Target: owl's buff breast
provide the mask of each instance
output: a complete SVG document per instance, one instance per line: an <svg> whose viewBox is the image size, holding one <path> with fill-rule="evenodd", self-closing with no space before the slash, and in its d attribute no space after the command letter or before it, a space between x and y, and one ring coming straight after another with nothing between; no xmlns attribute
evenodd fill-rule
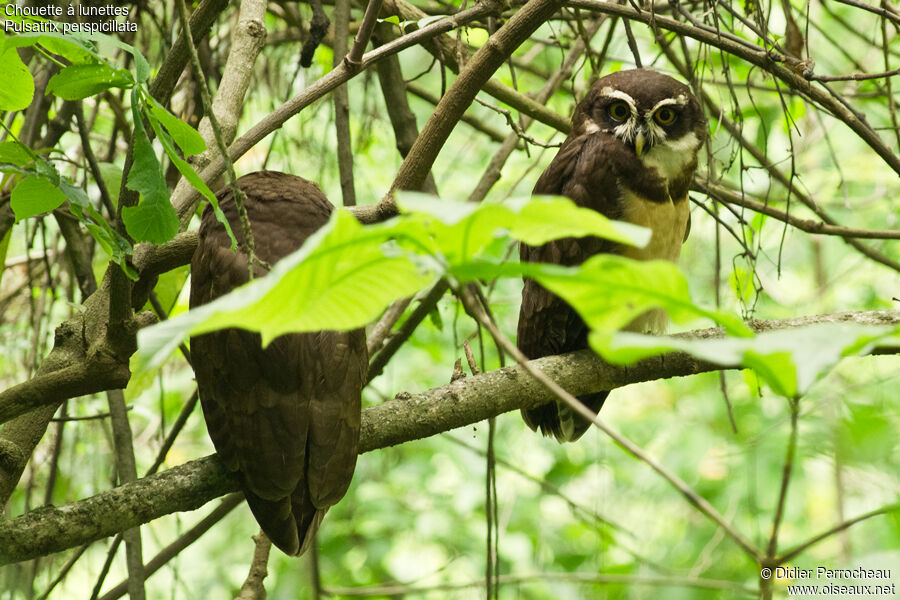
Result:
<svg viewBox="0 0 900 600"><path fill-rule="evenodd" d="M652 233L650 241L642 248L622 245L620 255L641 261L661 259L677 262L679 257L689 217L689 202L686 196L677 202L653 202L625 188L623 202L626 209L622 220L651 229ZM667 321L666 313L658 308L643 314L627 326L626 330L658 334L666 333Z"/></svg>

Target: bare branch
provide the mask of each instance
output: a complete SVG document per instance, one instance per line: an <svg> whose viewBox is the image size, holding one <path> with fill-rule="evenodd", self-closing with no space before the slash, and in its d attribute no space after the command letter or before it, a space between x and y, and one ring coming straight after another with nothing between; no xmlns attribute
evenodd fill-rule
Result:
<svg viewBox="0 0 900 600"><path fill-rule="evenodd" d="M871 230L850 228L796 217L765 203L749 198L746 194L742 194L697 178L694 183L694 188L721 201L751 209L756 212L770 216L805 232L815 234L830 235L848 238L888 239L900 239L900 230Z"/></svg>

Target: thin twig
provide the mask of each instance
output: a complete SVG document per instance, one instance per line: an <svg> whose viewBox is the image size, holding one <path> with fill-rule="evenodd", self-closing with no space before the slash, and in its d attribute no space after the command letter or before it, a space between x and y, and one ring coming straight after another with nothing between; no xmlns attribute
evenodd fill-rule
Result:
<svg viewBox="0 0 900 600"><path fill-rule="evenodd" d="M266 591L263 583L268 574L267 565L272 545L272 543L262 530L257 535L253 537L254 544L254 551L250 569L238 595L235 600L265 600L266 596Z"/></svg>
<svg viewBox="0 0 900 600"><path fill-rule="evenodd" d="M391 304L384 313L382 317L375 325L367 338L367 345L368 355L372 356L377 352L381 350L393 327L401 317L414 297L410 296L408 297L399 299Z"/></svg>
<svg viewBox="0 0 900 600"><path fill-rule="evenodd" d="M416 328L435 307L449 287L446 281L442 279L433 286L420 302L396 333L389 337L378 352L370 360L367 377L367 384L382 373L389 360L414 332Z"/></svg>
<svg viewBox="0 0 900 600"><path fill-rule="evenodd" d="M163 549L146 564L145 573L148 578L198 539L207 531L229 514L232 510L244 501L243 493L233 493L224 497L216 508L187 531ZM127 593L127 581L122 581L102 596L99 600L116 600Z"/></svg>
<svg viewBox="0 0 900 600"><path fill-rule="evenodd" d="M543 148L560 148L563 142L555 143L544 143L526 134L521 124L517 122L510 111L482 100L476 96L475 101L489 109L503 116L509 126L518 138L530 144Z"/></svg>
<svg viewBox="0 0 900 600"><path fill-rule="evenodd" d="M792 548L787 550L782 554L773 559L773 562L777 564L783 564L792 560L797 556L816 544L839 532L843 531L856 524L872 517L900 512L900 504L892 504L863 514L848 520L844 521L798 545Z"/></svg>
<svg viewBox="0 0 900 600"><path fill-rule="evenodd" d="M797 427L799 412L799 402L797 398L788 399L790 410L790 431L785 460L783 465L781 483L774 517L766 551L767 560L774 558L777 550L777 546L779 529L784 512L790 480L795 458L798 434Z"/></svg>
<svg viewBox="0 0 900 600"><path fill-rule="evenodd" d="M486 328L501 348L515 359L519 366L578 414L587 419L629 453L649 466L680 492L688 501L725 531L733 541L751 557L758 561L762 560L762 555L754 545L731 526L719 512L704 498L698 494L676 475L670 472L638 446L618 432L608 426L574 396L560 386L542 372L531 365L528 360L518 349L477 306L466 289L461 289L456 291L466 308L474 318Z"/></svg>
<svg viewBox="0 0 900 600"><path fill-rule="evenodd" d="M243 239L243 244L248 257L248 271L250 279L254 279L254 273L257 266L268 268L257 256L255 250L255 244L250 221L245 204L246 197L244 193L236 183L236 176L233 163L228 154L228 150L217 118L213 110L212 100L190 31L189 18L184 0L176 0L176 5L189 52L192 73L200 92L205 111L208 117L220 155L224 161L227 185L231 188L233 199L239 214Z"/></svg>
<svg viewBox="0 0 900 600"><path fill-rule="evenodd" d="M871 12L900 25L900 14L886 8L875 6L862 2L858 2L854 0L835 0L836 2Z"/></svg>
<svg viewBox="0 0 900 600"><path fill-rule="evenodd" d="M720 201L745 207L759 213L767 215L808 233L837 236L845 238L889 239L900 240L900 230L874 230L851 228L796 217L767 204L752 199L744 194L740 194L722 186L716 185L697 178L694 182L694 188Z"/></svg>
<svg viewBox="0 0 900 600"><path fill-rule="evenodd" d="M878 73L856 73L844 75L829 76L825 75L817 75L813 74L806 77L807 79L815 81L861 81L875 79L889 78L895 76L900 75L900 68Z"/></svg>

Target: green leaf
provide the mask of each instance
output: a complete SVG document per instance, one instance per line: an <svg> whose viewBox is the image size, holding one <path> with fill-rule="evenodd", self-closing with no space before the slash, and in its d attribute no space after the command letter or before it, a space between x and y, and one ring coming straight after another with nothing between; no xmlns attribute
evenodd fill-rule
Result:
<svg viewBox="0 0 900 600"><path fill-rule="evenodd" d="M802 395L845 356L869 353L877 344L897 343L900 327L866 325L853 323L820 323L807 326L763 333L751 338L699 339L641 335L625 332L614 333L592 332L589 339L591 347L607 361L618 364L630 364L644 358L669 352L682 351L702 360L723 366L751 368L777 393L787 397Z"/></svg>
<svg viewBox="0 0 900 600"><path fill-rule="evenodd" d="M569 235L607 235L623 242L646 241L647 235L643 229L612 222L563 198L515 200L506 204L437 203L428 198L403 196L405 214L378 225L364 227L346 213L338 212L325 227L309 239L299 251L280 261L271 273L211 303L141 332L142 362L152 364L164 360L186 334L197 334L228 327L240 327L261 333L265 343L286 332L357 328L378 315L391 301L411 294L446 273L463 281L483 277L533 277L572 303L590 325L613 328L622 326L649 308L662 306L678 319L700 316L709 317L739 333L749 333L737 318L701 309L692 304L682 274L669 262L640 263L616 256L599 255L577 268L528 263L499 263L483 260L482 251L511 232L534 244ZM305 290L302 298L298 299L296 290Z"/></svg>
<svg viewBox="0 0 900 600"><path fill-rule="evenodd" d="M32 152L25 146L15 141L0 142L0 163L13 164L11 165L23 166L27 165L34 160Z"/></svg>
<svg viewBox="0 0 900 600"><path fill-rule="evenodd" d="M178 233L178 219L166 196L144 196L138 206L125 206L122 210L122 217L129 235L137 241L146 241L156 244L160 244L170 240Z"/></svg>
<svg viewBox="0 0 900 600"><path fill-rule="evenodd" d="M632 224L610 220L595 211L576 206L571 200L563 197L521 197L510 199L502 203L485 202L480 204L443 201L431 195L401 191L395 198L401 210L433 217L436 222L429 222L428 226L433 233L437 247L452 265L479 255L499 234L506 234L531 245L539 245L561 237L581 237L592 235L635 246L645 246L650 237L650 230Z"/></svg>
<svg viewBox="0 0 900 600"><path fill-rule="evenodd" d="M65 194L70 203L69 210L87 229L110 259L120 265L127 276L133 280L137 281L137 273L131 265L128 259L134 252L129 241L115 230L93 206L85 192L62 177L59 187Z"/></svg>
<svg viewBox="0 0 900 600"><path fill-rule="evenodd" d="M92 59L96 58L96 53L89 44L86 46L77 40L72 39L68 36L64 37L57 37L46 35L37 38L38 43L51 53L63 57L73 64L84 64L92 62Z"/></svg>
<svg viewBox="0 0 900 600"><path fill-rule="evenodd" d="M109 65L108 60L97 52L94 40L104 42L123 49L134 57L136 75L134 79L137 83L144 83L149 79L150 71L149 64L144 56L132 46L112 36L97 32L89 33L76 31L65 33L54 33L42 32L22 33L10 38L8 45L27 46L40 43L55 53L59 53L75 63L84 62L84 52L97 61ZM53 39L62 44L67 44L72 47L67 52L61 44L51 49ZM28 19L41 22L46 20L34 17ZM12 17L13 21L22 22L22 18Z"/></svg>
<svg viewBox="0 0 900 600"><path fill-rule="evenodd" d="M525 266L524 274L537 280L540 284L564 299L575 308L590 328L607 332L621 329L649 309L663 308L674 322L686 322L699 317L709 318L723 326L733 335L746 336L752 333L735 315L700 308L692 302L685 277L674 263L662 260L648 261L636 261L618 255L600 254L591 258L578 267L561 267L553 265L533 264Z"/></svg>
<svg viewBox="0 0 900 600"><path fill-rule="evenodd" d="M132 107L134 118L134 161L127 180L127 187L142 194L138 206L127 206L122 208L122 219L130 236L137 241L147 241L158 244L163 243L171 239L177 234L179 223L176 213L169 200L169 195L163 174L149 139L143 126L138 108L139 100L136 88L132 93Z"/></svg>
<svg viewBox="0 0 900 600"><path fill-rule="evenodd" d="M19 110L29 107L34 95L34 81L29 71L20 58L16 47L7 45L0 57L0 110L6 111Z"/></svg>
<svg viewBox="0 0 900 600"><path fill-rule="evenodd" d="M849 414L841 419L843 427L838 430L838 441L841 457L861 465L871 465L873 461L878 460L890 461L894 454L894 448L896 444L896 428L889 415L886 415L883 407L863 405L846 404Z"/></svg>
<svg viewBox="0 0 900 600"><path fill-rule="evenodd" d="M206 143L200 134L191 126L176 117L163 107L154 102L150 107L150 113L163 125L186 156L196 155L206 150Z"/></svg>
<svg viewBox="0 0 900 600"><path fill-rule="evenodd" d="M166 131L159 127L159 122L151 114L148 119L163 147L172 162L178 170L210 203L213 207L216 218L224 227L230 239L232 251L237 248L237 241L233 234L230 224L219 206L217 197L196 172L193 167L179 156L174 147L172 139Z"/></svg>
<svg viewBox="0 0 900 600"><path fill-rule="evenodd" d="M51 211L58 207L66 200L66 196L60 189L47 179L35 176L29 176L22 180L12 191L10 203L18 223L23 219Z"/></svg>
<svg viewBox="0 0 900 600"><path fill-rule="evenodd" d="M752 301L753 296L756 291L754 277L754 273L739 265L735 265L729 278L729 282L738 300L744 303L748 303Z"/></svg>
<svg viewBox="0 0 900 600"><path fill-rule="evenodd" d="M133 56L135 64L136 83L143 84L148 80L150 75L150 66L143 54L132 46L122 41L116 37L97 32L98 33L92 33L86 36L90 39L104 41L120 48Z"/></svg>
<svg viewBox="0 0 900 600"><path fill-rule="evenodd" d="M398 231L396 219L384 224L364 227L347 211L338 208L327 224L307 240L300 249L278 262L269 273L210 303L143 330L139 334L138 368L153 368L163 361L186 335L194 335L226 327L240 327L261 333L264 345L283 333L332 329L350 329L362 326L376 317L392 301L412 294L434 280L434 274L422 270L407 256L383 244Z"/></svg>
<svg viewBox="0 0 900 600"><path fill-rule="evenodd" d="M96 63L94 64L76 64L65 67L61 71L50 78L45 93L52 93L66 100L79 100L96 94L110 88L127 88L134 84L130 72L114 68L104 63Z"/></svg>
<svg viewBox="0 0 900 600"><path fill-rule="evenodd" d="M65 180L61 180L59 186L71 204L73 204L83 208L90 206L90 200L85 192L79 187L73 185Z"/></svg>

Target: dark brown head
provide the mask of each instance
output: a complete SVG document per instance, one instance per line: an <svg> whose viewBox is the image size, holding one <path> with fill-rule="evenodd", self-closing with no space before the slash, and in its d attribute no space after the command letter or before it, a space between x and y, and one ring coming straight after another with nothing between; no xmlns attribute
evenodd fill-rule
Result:
<svg viewBox="0 0 900 600"><path fill-rule="evenodd" d="M696 154L706 139L706 120L700 104L686 85L668 76L649 69L637 69L613 73L598 80L577 107L573 119L573 135L596 133L610 134L620 139L647 165L656 167L664 178L669 179L690 167L691 172L696 166Z"/></svg>

